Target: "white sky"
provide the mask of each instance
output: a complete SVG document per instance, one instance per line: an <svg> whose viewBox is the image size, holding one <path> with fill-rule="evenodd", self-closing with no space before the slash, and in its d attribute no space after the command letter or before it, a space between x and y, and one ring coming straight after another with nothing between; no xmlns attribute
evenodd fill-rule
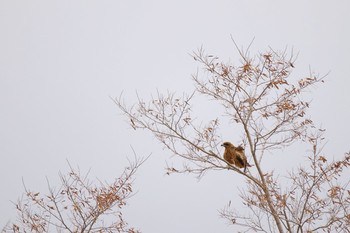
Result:
<svg viewBox="0 0 350 233"><path fill-rule="evenodd" d="M15 215L15 209L11 201L16 201L23 191L22 177L29 188L42 191L46 188L45 175L54 186L58 181L58 172L67 170L67 159L74 167L79 166L82 172L92 168L91 177L111 181L119 175L127 161L126 156L132 156L131 145L139 156L153 155L138 172L135 188L139 192L130 201L126 211L126 221L145 232L233 232L233 228L220 219L217 211L230 201L239 206L237 190L243 180L235 174L226 171L210 173L199 182L192 176L164 176L165 161L172 163L169 152L165 151L150 134L131 130L109 97L117 97L123 90L127 103L132 104L135 100L135 90L146 99L156 91L192 91L191 75L199 67L188 54L202 46L210 53L235 61L236 56L230 34L234 37L239 45L247 46L254 37L253 51L264 51L269 46L275 49L293 48L299 55L296 65L296 75L308 75L309 67L321 75L331 71L325 85L313 90L313 103L311 112L315 121L327 129L328 142L326 151L330 157L337 157L349 150L350 112L348 87L350 83L349 59L350 49L350 18L348 1L260 1L168 1L74 0L47 1L41 0L0 0L0 211L0 228ZM281 167L288 168L288 163L274 157L274 163ZM197 109L211 112L205 103ZM304 161L300 156L296 164ZM235 136L223 135L229 139Z"/></svg>

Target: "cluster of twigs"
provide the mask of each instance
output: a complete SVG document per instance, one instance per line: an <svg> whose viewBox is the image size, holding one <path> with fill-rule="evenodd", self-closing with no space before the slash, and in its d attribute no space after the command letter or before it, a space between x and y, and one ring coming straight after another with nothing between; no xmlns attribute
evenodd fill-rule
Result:
<svg viewBox="0 0 350 233"><path fill-rule="evenodd" d="M7 227L2 231L7 232L35 232L39 233L46 232L69 232L73 233L80 232L122 232L135 233L140 231L128 226L127 222L123 219L122 209L128 199L132 194L132 189L133 177L137 169L146 160L142 159L136 159L135 162L131 162L125 169L120 177L110 184L101 182L97 187L86 175L81 174L79 170L73 169L70 165L70 171L66 174L60 174L61 187L56 190L48 183L49 193L45 194L31 191L25 187L25 192L23 197L16 203L16 208L18 212L18 221Z"/></svg>

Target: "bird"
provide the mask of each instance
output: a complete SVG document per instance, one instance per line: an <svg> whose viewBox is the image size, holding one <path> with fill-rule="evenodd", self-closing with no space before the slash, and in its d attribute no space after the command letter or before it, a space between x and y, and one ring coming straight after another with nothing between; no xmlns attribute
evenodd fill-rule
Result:
<svg viewBox="0 0 350 233"><path fill-rule="evenodd" d="M225 149L223 157L228 163L234 165L239 168L244 168L244 172L246 172L246 168L251 166L247 161L247 159L244 152L244 148L241 146L236 147L230 142L225 142L220 146L223 146Z"/></svg>

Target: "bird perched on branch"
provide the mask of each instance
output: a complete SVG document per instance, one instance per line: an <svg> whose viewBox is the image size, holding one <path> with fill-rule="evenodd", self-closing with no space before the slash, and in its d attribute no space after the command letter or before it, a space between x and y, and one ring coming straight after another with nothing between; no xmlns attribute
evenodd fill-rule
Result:
<svg viewBox="0 0 350 233"><path fill-rule="evenodd" d="M244 152L244 148L241 146L235 147L232 143L228 142L224 142L221 146L222 146L225 148L224 155L224 159L230 164L234 165L239 168L244 168L244 172L245 172L247 167L251 167L251 166L247 161L247 159Z"/></svg>

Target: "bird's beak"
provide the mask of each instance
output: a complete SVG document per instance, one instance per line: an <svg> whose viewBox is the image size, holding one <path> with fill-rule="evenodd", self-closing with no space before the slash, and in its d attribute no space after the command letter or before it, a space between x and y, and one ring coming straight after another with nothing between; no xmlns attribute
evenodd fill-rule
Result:
<svg viewBox="0 0 350 233"><path fill-rule="evenodd" d="M221 146L224 146L224 144L221 144Z"/></svg>

